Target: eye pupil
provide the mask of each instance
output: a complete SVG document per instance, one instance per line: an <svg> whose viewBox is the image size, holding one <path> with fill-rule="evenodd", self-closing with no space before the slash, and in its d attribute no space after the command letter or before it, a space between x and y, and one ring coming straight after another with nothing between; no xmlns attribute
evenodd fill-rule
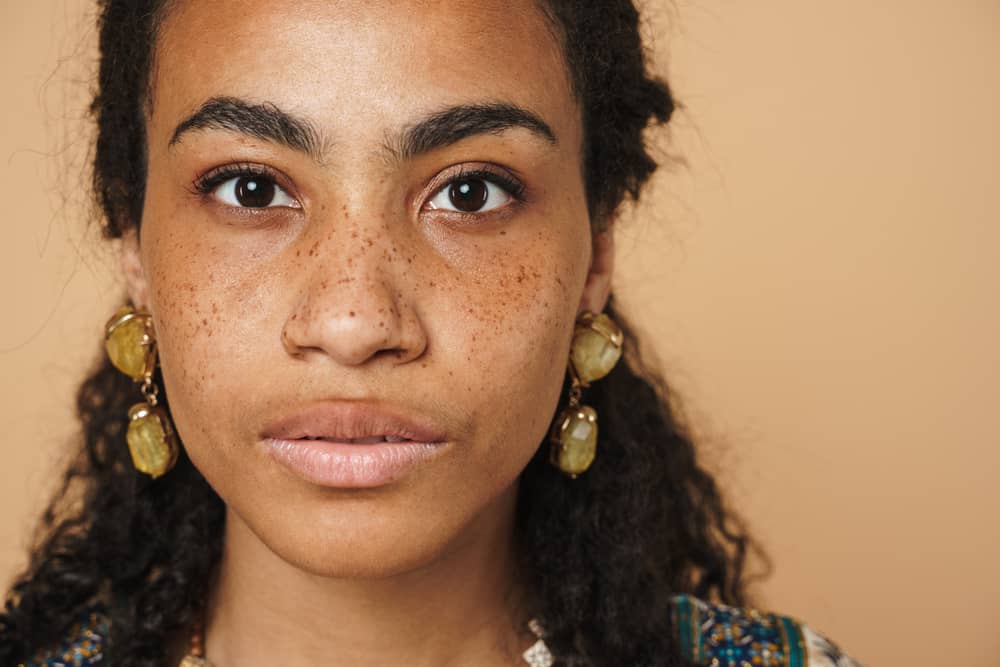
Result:
<svg viewBox="0 0 1000 667"><path fill-rule="evenodd" d="M257 177L242 177L235 183L235 195L237 200L242 206L251 207L266 207L273 201L275 194L275 184L265 179Z"/></svg>
<svg viewBox="0 0 1000 667"><path fill-rule="evenodd" d="M488 189L486 183L481 180L463 180L454 182L449 189L449 198L451 202L457 209L467 212L472 212L480 209L486 204L488 197Z"/></svg>

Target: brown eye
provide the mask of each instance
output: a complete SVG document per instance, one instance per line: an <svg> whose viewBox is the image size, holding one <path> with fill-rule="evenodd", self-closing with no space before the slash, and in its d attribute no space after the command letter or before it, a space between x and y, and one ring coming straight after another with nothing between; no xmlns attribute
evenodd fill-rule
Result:
<svg viewBox="0 0 1000 667"><path fill-rule="evenodd" d="M471 178L467 177L457 179L442 187L428 203L429 208L454 211L464 213L482 213L502 206L513 200L514 196L506 186L495 183L484 177Z"/></svg>
<svg viewBox="0 0 1000 667"><path fill-rule="evenodd" d="M276 191L276 187L274 183L266 179L258 177L240 177L235 184L235 198L241 206L257 208L267 207L273 201Z"/></svg>
<svg viewBox="0 0 1000 667"><path fill-rule="evenodd" d="M462 212L474 212L482 208L487 202L489 195L489 191L485 182L481 180L463 180L452 183L448 189L449 199L453 206Z"/></svg>
<svg viewBox="0 0 1000 667"><path fill-rule="evenodd" d="M226 205L236 208L258 208L283 207L300 208L299 203L274 181L271 177L260 174L241 174L243 175L220 176L216 185L209 184L205 189L211 192L214 197Z"/></svg>

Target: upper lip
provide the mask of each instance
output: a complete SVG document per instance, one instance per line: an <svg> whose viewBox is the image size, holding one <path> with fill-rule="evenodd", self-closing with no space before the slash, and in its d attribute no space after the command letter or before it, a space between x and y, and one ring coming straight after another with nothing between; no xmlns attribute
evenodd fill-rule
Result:
<svg viewBox="0 0 1000 667"><path fill-rule="evenodd" d="M303 407L284 414L268 422L261 431L262 438L289 440L310 438L337 441L384 436L424 443L443 442L446 435L428 417L390 405L359 401L325 401Z"/></svg>

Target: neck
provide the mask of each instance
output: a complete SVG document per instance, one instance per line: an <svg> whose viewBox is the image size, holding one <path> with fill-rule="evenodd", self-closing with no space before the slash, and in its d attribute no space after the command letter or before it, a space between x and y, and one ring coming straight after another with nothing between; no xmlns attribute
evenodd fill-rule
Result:
<svg viewBox="0 0 1000 667"><path fill-rule="evenodd" d="M235 512L227 511L225 545L216 583L210 594L206 611L205 653L215 667L233 667L329 665L515 665L522 663L520 655L532 642L516 581L513 536L515 489L506 494L432 563L381 579L336 578L314 575L286 562L265 546Z"/></svg>

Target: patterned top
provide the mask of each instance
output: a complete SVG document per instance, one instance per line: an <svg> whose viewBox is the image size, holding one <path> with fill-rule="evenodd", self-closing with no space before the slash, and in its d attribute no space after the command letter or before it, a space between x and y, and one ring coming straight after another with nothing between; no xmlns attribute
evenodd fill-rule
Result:
<svg viewBox="0 0 1000 667"><path fill-rule="evenodd" d="M691 596L680 595L673 598L673 625L685 656L695 664L710 667L862 667L859 663L843 653L836 645L807 626L789 617L748 608L737 608L719 604L710 604Z"/></svg>
<svg viewBox="0 0 1000 667"><path fill-rule="evenodd" d="M831 642L813 630L789 617L756 610L709 603L688 595L678 595L673 598L673 626L685 657L696 665L707 667L863 667L859 663L844 654ZM104 640L109 633L109 623L102 607L94 607L83 614L67 635L62 645L54 649L39 652L17 667L107 667L103 652Z"/></svg>

